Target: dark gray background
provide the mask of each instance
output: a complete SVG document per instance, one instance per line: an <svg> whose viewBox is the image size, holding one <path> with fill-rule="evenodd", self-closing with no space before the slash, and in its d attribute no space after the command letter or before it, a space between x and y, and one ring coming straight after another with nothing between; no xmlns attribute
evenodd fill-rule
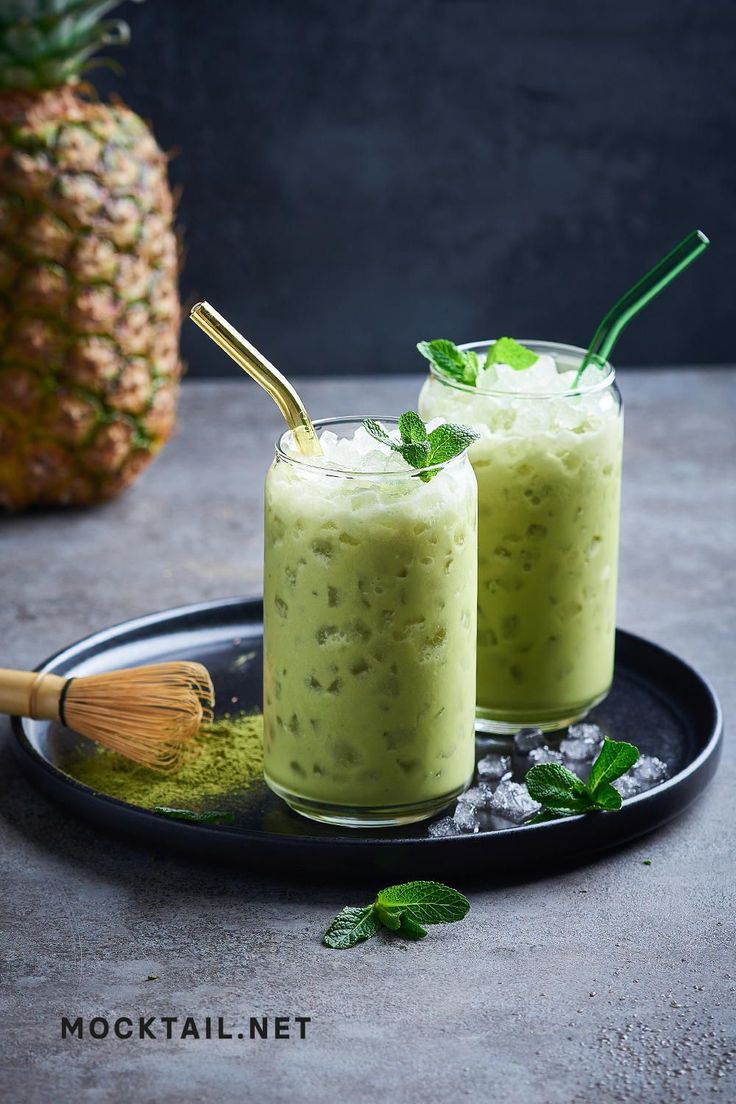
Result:
<svg viewBox="0 0 736 1104"><path fill-rule="evenodd" d="M101 91L116 90L154 125L160 143L179 152L170 165L188 248L181 287L186 301L207 297L288 373L403 371L419 368L416 340L444 335L460 341L507 333L585 344L609 304L689 230L701 226L715 242L706 256L630 327L613 358L621 364L716 363L733 359L730 328L736 255L736 174L733 148L736 111L736 4L731 0L514 0L151 0L119 8L134 33L127 51L110 50L126 67L123 76L102 71L92 76ZM238 371L187 322L183 346L191 374L229 374Z"/></svg>

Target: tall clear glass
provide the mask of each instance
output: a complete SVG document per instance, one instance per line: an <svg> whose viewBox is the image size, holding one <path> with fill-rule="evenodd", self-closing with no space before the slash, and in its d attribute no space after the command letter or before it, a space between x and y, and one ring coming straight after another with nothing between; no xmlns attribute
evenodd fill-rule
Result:
<svg viewBox="0 0 736 1104"><path fill-rule="evenodd" d="M488 390L453 382L433 370L422 391L418 408L424 419L437 417L473 425L482 435L468 453L479 483L479 534L477 702L478 727L490 733L509 734L528 726L551 732L582 718L608 694L613 676L623 422L620 396L610 364L576 389L548 393ZM552 355L561 374L579 368L585 350L555 343L525 340L521 343L538 354ZM463 345L484 357L492 341Z"/></svg>
<svg viewBox="0 0 736 1104"><path fill-rule="evenodd" d="M477 485L466 453L437 469L427 483L414 471L346 471L294 453L290 432L280 437L266 483L265 508L264 650L264 735L265 775L268 785L295 810L313 819L354 827L402 824L430 817L454 799L471 781L474 763L477 536ZM321 420L316 428L351 436L362 418ZM397 420L382 418L383 424L392 429Z"/></svg>

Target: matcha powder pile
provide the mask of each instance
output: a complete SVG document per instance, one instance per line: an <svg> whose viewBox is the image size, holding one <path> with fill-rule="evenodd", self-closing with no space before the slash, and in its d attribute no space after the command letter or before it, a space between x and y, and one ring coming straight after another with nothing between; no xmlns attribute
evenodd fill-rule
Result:
<svg viewBox="0 0 736 1104"><path fill-rule="evenodd" d="M97 791L131 804L147 808L160 806L183 807L199 810L206 808L209 798L236 795L261 778L263 773L262 715L244 715L226 716L201 729L194 749L175 773L162 774L139 765L113 752L102 749L66 765L67 772L82 783Z"/></svg>

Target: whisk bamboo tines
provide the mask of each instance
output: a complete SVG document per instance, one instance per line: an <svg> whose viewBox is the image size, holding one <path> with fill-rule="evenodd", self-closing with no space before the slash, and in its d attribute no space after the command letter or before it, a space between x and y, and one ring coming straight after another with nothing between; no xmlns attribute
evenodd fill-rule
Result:
<svg viewBox="0 0 736 1104"><path fill-rule="evenodd" d="M23 672L0 669L0 711L36 719L57 720L100 744L148 767L161 771L174 770L202 724L213 719L214 691L208 671L199 663L182 661L157 664L68 679L46 672Z"/></svg>

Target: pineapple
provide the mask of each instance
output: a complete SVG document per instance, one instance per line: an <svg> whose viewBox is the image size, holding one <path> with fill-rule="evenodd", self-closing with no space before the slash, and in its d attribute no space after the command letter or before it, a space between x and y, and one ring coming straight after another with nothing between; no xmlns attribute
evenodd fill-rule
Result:
<svg viewBox="0 0 736 1104"><path fill-rule="evenodd" d="M166 441L173 427L181 368L179 349L178 249L173 224L174 205L167 180L167 161L146 124L122 103L102 104L80 79L90 56L110 36L111 24L100 17L117 5L115 0L4 0L0 5L0 506L12 511L38 504L86 504L108 499L130 484Z"/></svg>

